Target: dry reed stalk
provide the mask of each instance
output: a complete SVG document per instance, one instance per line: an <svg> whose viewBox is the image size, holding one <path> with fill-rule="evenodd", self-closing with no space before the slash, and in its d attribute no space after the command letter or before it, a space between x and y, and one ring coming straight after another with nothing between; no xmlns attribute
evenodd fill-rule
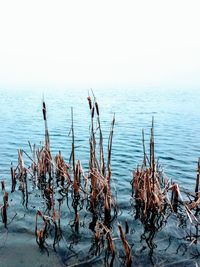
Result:
<svg viewBox="0 0 200 267"><path fill-rule="evenodd" d="M25 191L24 196L24 200L23 205L24 203L27 208L28 205L28 195L29 197L28 191L27 176L27 172L25 168L24 173L24 185Z"/></svg>
<svg viewBox="0 0 200 267"><path fill-rule="evenodd" d="M1 181L1 190L4 191L5 191L5 182L3 181Z"/></svg>
<svg viewBox="0 0 200 267"><path fill-rule="evenodd" d="M147 163L146 162L146 152L145 143L144 134L144 130L142 130L142 137L143 151L143 163L146 168Z"/></svg>
<svg viewBox="0 0 200 267"><path fill-rule="evenodd" d="M154 176L155 174L155 162L154 147L154 118L152 118L151 136L150 139L150 165L152 178L153 186L153 192L154 190L154 184L155 180L154 182L155 178Z"/></svg>
<svg viewBox="0 0 200 267"><path fill-rule="evenodd" d="M99 169L100 173L104 176L106 173L106 169L104 157L103 139L103 135L101 127L100 116L99 107L95 96L93 92L92 90L92 92L94 101L93 102L93 107L96 112L97 118L97 128L99 131ZM96 145L95 134L93 131L93 135L94 140L93 141ZM94 112L92 109L92 124L93 124ZM94 126L92 125L92 130L94 131Z"/></svg>
<svg viewBox="0 0 200 267"><path fill-rule="evenodd" d="M111 260L109 264L109 267L112 267L114 263L115 257L115 247L114 242L109 231L108 231L106 235L107 243L107 249L108 253L111 253Z"/></svg>
<svg viewBox="0 0 200 267"><path fill-rule="evenodd" d="M154 178L154 182L151 175L151 169L143 168L137 168L137 169L133 174L133 178L132 185L135 196L136 202L141 205L142 205L144 215L146 216L149 211L154 211L158 210L162 211L162 207L164 203L163 195L158 174L155 171Z"/></svg>
<svg viewBox="0 0 200 267"><path fill-rule="evenodd" d="M194 201L188 205L189 209L191 210L197 208L200 203L200 198L199 198L195 201Z"/></svg>
<svg viewBox="0 0 200 267"><path fill-rule="evenodd" d="M73 187L74 191L74 195L79 197L81 195L79 194L81 183L81 165L79 160L78 160L75 167L75 173Z"/></svg>
<svg viewBox="0 0 200 267"><path fill-rule="evenodd" d="M176 214L178 209L179 195L179 189L177 184L173 183L171 187L172 193L171 197L171 201L173 208L173 210Z"/></svg>
<svg viewBox="0 0 200 267"><path fill-rule="evenodd" d="M41 185L46 183L46 178L48 178L48 183L51 183L52 175L52 160L51 153L49 147L45 147L43 148L37 152L38 158L37 168L38 170L38 183ZM48 173L48 177L47 175Z"/></svg>
<svg viewBox="0 0 200 267"><path fill-rule="evenodd" d="M80 197L80 193L81 187L80 189L81 183L81 165L79 160L78 160L75 167L75 174L73 184L73 192L72 199L73 197L72 206L73 207L75 212L74 225L75 232L78 233L79 229L79 216L78 209L81 209Z"/></svg>
<svg viewBox="0 0 200 267"><path fill-rule="evenodd" d="M107 184L104 189L104 221L105 227L106 225L109 229L110 228L111 216L111 206L110 199L111 197L109 187Z"/></svg>
<svg viewBox="0 0 200 267"><path fill-rule="evenodd" d="M29 171L25 166L23 158L23 151L24 150L20 149L18 151L18 165L17 170L18 168L18 172L17 176L20 183L20 187L22 194L22 204L26 206L27 208L28 204L28 192L27 175L27 171ZM12 187L12 192L14 192L16 184L16 173L11 166Z"/></svg>
<svg viewBox="0 0 200 267"><path fill-rule="evenodd" d="M36 146L34 143L32 153L33 157L33 161L31 167L33 172L33 176L36 177L37 170L36 157ZM36 182L37 184L37 181Z"/></svg>
<svg viewBox="0 0 200 267"><path fill-rule="evenodd" d="M199 197L198 190L199 192L199 184L200 170L200 159L199 157L198 163L197 174L196 181L195 192L196 196L195 197L195 201L197 201Z"/></svg>
<svg viewBox="0 0 200 267"><path fill-rule="evenodd" d="M113 117L113 122L112 120L111 126L109 138L108 143L108 157L107 164L108 176L107 176L109 187L110 189L110 181L112 173L111 172L111 157L112 147L113 135L114 131L115 119L115 114Z"/></svg>
<svg viewBox="0 0 200 267"><path fill-rule="evenodd" d="M7 216L8 200L8 193L6 192L4 192L3 199L3 206L1 207L1 211L2 221L4 224L5 228L7 228Z"/></svg>
<svg viewBox="0 0 200 267"><path fill-rule="evenodd" d="M48 236L47 230L49 225L49 219L48 217L43 215L41 211L38 210L36 214L35 229L35 233L36 241L39 246L41 249L45 248L45 243ZM39 217L43 220L44 226L43 228L38 229L38 217Z"/></svg>
<svg viewBox="0 0 200 267"><path fill-rule="evenodd" d="M73 109L72 107L71 110L71 122L72 144L72 149L71 153L73 172L73 190L72 197L73 201L72 202L72 206L74 209L75 214L73 226L76 233L80 232L79 231L79 219L80 221L78 210L82 208L80 203L81 177L82 173L80 172L82 171L81 164L79 160L75 163L75 145L74 128Z"/></svg>
<svg viewBox="0 0 200 267"><path fill-rule="evenodd" d="M50 142L48 129L46 111L46 105L44 101L43 102L43 107L42 109L43 113L43 117L45 128L45 143L44 147L40 150L39 149L36 153L38 160L37 168L40 181L39 181L40 183L45 182L47 173L49 177L49 184L52 177L52 160L50 148Z"/></svg>
<svg viewBox="0 0 200 267"><path fill-rule="evenodd" d="M55 161L54 159L56 166L55 165L56 169L56 176L58 180L59 181L61 182L61 186L64 187L65 183L66 180L67 182L68 187L67 188L69 187L71 183L71 179L69 173L70 166L67 164L65 162L61 154L61 151L59 151L59 152L55 157Z"/></svg>
<svg viewBox="0 0 200 267"><path fill-rule="evenodd" d="M76 211L74 223L75 232L78 233L79 233L79 219L80 221L79 217L79 213L77 212Z"/></svg>
<svg viewBox="0 0 200 267"><path fill-rule="evenodd" d="M43 118L45 126L45 146L48 151L47 147L48 149L49 147L49 142L50 144L49 139L49 135L47 123L46 109L46 105L44 101L43 102L43 109L42 107L43 114Z"/></svg>
<svg viewBox="0 0 200 267"><path fill-rule="evenodd" d="M59 210L58 214L56 214L55 209L54 209L52 213L52 217L47 216L42 213L42 212L38 210L36 214L35 231L35 235L37 244L38 244L41 249L45 248L46 239L47 239L49 234L49 230L51 223L51 221L54 226L54 236L53 247L56 252L56 246L59 242L61 237L60 222L60 213L59 215L60 209ZM38 218L41 218L43 222L43 228L38 229ZM58 219L58 225L57 222L57 217Z"/></svg>
<svg viewBox="0 0 200 267"><path fill-rule="evenodd" d="M132 256L130 247L126 239L122 229L122 227L119 223L118 228L120 233L120 237L122 241L123 244L126 257L125 264L127 267L131 267L132 265Z"/></svg>
<svg viewBox="0 0 200 267"><path fill-rule="evenodd" d="M91 247L89 251L89 253L91 253L96 256L100 255L101 251L102 247L103 249L104 243L103 239L104 233L103 235L102 227L101 223L97 221L95 224L95 228L93 241Z"/></svg>
<svg viewBox="0 0 200 267"><path fill-rule="evenodd" d="M16 187L16 169L14 169L12 163L11 165L11 170L10 168L11 172L11 179L12 185L11 192L14 192Z"/></svg>
<svg viewBox="0 0 200 267"><path fill-rule="evenodd" d="M129 232L129 226L127 221L125 221L125 234L128 234Z"/></svg>
<svg viewBox="0 0 200 267"><path fill-rule="evenodd" d="M74 127L73 112L73 108L71 108L71 118L72 126L71 124L72 139L72 153L71 151L72 159L72 163L74 176L75 178L75 146L74 131Z"/></svg>
<svg viewBox="0 0 200 267"><path fill-rule="evenodd" d="M132 186L132 196L134 195L136 203L136 217L145 218L150 218L152 212L155 213L161 213L165 210L167 202L168 202L167 197L167 191L165 187L164 190L161 189L163 186L161 182L162 180L162 172L158 169L156 169L160 166L155 164L154 139L154 120L152 117L152 123L150 141L150 161L147 156L144 141L144 131L142 131L143 156L143 163L141 167L138 166L136 170L133 173L133 178L131 182ZM146 165L148 161L149 165Z"/></svg>

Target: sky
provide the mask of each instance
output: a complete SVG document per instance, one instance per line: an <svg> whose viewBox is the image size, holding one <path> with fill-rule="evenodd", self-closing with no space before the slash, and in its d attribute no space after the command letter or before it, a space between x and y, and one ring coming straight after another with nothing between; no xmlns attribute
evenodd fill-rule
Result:
<svg viewBox="0 0 200 267"><path fill-rule="evenodd" d="M32 1L25 0L0 1L0 88L9 88L20 87L29 88L54 87L58 88L67 87L81 87L95 88L100 87L113 88L150 87L189 88L193 87L200 88L200 2L191 0L187 1L181 0L150 0L124 1L112 0L83 0L79 1L75 0L67 1L36 0Z"/></svg>

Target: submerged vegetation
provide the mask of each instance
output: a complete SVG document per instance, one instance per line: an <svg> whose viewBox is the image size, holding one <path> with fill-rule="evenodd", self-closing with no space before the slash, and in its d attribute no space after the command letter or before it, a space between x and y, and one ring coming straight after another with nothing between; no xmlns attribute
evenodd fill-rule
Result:
<svg viewBox="0 0 200 267"><path fill-rule="evenodd" d="M144 255L143 251L148 249L149 261L153 265L157 263L153 253L158 248L154 238L169 224L175 224L178 232L181 226L181 236L176 238L180 241L175 248L176 252L183 251L183 255L188 251L191 258L198 258L200 254L198 246L199 238L199 211L200 199L199 186L200 164L199 159L195 188L194 192L181 192L178 184L168 179L162 170L160 163L155 159L154 138L154 119L152 123L150 134L149 156L146 149L144 131L142 132L143 162L134 170L130 186L133 195L127 196L131 201L130 213L132 218L128 220L120 219L124 211L117 205L117 195L113 191L112 169L111 165L113 136L115 123L115 115L111 122L110 131L106 147L101 125L99 105L94 95L92 97L88 96L88 101L91 121L89 143L90 150L88 167L85 172L80 160L76 158L75 133L73 112L71 108L71 151L69 163L65 161L60 150L57 155L52 156L47 120L47 109L44 101L42 108L45 132L44 144L40 148L29 143L30 153L21 149L18 152L18 163L16 167L11 164L11 193L5 190L5 182L1 181L2 204L0 204L2 223L7 230L15 215L11 218L9 214L9 196L21 190L22 198L22 204L28 211L30 194L35 193L41 198L41 205L35 212L35 227L34 231L36 242L40 249L49 255L51 250L58 251L61 246L70 252L64 263L67 267L69 258L71 264L86 264L93 261L97 258L103 259L104 266L131 266L138 265L140 255ZM75 247L81 239L83 232L90 237L90 246L87 250L87 255L78 255ZM163 251L169 250L174 236L170 235L168 245ZM136 240L136 230L140 236L140 240ZM133 222L139 222L140 231L137 226Z"/></svg>

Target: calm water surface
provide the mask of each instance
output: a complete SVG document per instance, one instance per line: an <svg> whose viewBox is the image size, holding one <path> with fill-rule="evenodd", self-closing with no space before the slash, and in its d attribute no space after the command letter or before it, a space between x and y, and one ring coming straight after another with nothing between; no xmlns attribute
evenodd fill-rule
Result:
<svg viewBox="0 0 200 267"><path fill-rule="evenodd" d="M146 134L146 142L148 148L149 134L149 130L151 123L152 116L154 116L155 124L155 138L156 154L163 166L167 174L185 187L192 186L194 182L196 169L197 161L200 156L200 123L199 125L200 111L199 107L200 99L200 92L196 90L187 91L181 90L154 90L96 90L96 96L100 106L101 118L105 139L107 138L111 120L114 113L116 117L116 122L113 145L113 170L116 179L119 183L129 181L131 170L141 161L142 155L141 133L143 128ZM41 109L42 98L44 94L47 107L48 117L48 123L51 139L51 147L55 153L61 148L66 159L69 158L71 138L68 136L71 124L70 108L74 108L75 139L77 148L77 157L81 159L83 163L87 163L88 158L89 118L89 112L87 100L87 90L64 90L60 91L55 89L50 91L25 91L21 90L9 91L0 90L0 105L1 109L0 122L0 168L1 176L6 178L9 172L10 162L16 162L17 150L20 148L28 148L28 141L38 144L43 141L43 136L44 130Z"/></svg>

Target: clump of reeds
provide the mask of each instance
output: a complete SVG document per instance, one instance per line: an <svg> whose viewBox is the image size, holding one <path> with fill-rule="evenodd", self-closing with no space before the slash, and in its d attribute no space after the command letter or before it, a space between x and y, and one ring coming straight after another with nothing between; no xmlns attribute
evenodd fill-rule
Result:
<svg viewBox="0 0 200 267"><path fill-rule="evenodd" d="M47 238L49 234L49 230L50 226L53 227L54 233L54 239L53 243L54 251L57 244L58 244L61 237L60 220L60 210L61 202L56 205L55 195L55 191L56 185L54 179L55 173L57 177L57 186L61 185L61 189L60 195L64 192L64 196L67 193L70 181L68 172L69 168L65 163L60 153L56 156L54 162L52 159L50 147L50 142L48 128L47 124L46 107L45 102L43 102L43 116L45 128L45 134L44 147L36 149L35 145L32 147L30 143L29 144L31 150L32 156L30 156L24 151L20 149L18 152L18 164L15 169L11 164L11 175L12 187L11 192L14 192L16 187L17 182L19 182L19 188L22 193L22 204L27 207L29 199L28 184L28 174L39 190L41 191L41 195L45 201L46 209L43 214L41 211L37 211L36 216L36 226L35 230L36 240L38 244L41 248L45 247L45 243ZM31 167L26 167L24 161L23 154L28 157L29 161L31 161ZM6 207L5 203L2 209L3 219L4 223L6 224ZM44 224L43 228L38 229L38 218L42 218ZM56 170L54 173L54 167Z"/></svg>
<svg viewBox="0 0 200 267"><path fill-rule="evenodd" d="M55 251L62 236L61 223L61 207L65 198L70 211L72 211L68 205L70 202L74 212L74 218L71 226L75 234L79 234L81 225L80 210L83 209L85 204L87 209L92 213L92 220L88 226L94 233L93 238L94 242L91 249L96 256L105 250L105 259L107 266L113 266L116 254L115 246L112 236L112 223L117 215L117 210L115 201L112 194L111 179L112 174L111 165L112 145L115 120L115 115L113 118L108 139L107 150L105 154L103 134L101 126L99 106L94 95L92 101L89 96L88 99L91 116L90 147L90 157L88 175L84 174L80 160L76 160L75 153L74 120L73 122L73 108L71 111L71 119L72 123L71 128L72 144L71 149L70 164L66 163L60 151L53 159L50 146L50 140L47 122L46 102L42 102L42 108L45 132L44 145L40 147L33 146L29 143L31 155L20 149L18 152L18 164L15 169L11 164L11 175L12 187L11 192L15 191L17 182L19 184L19 188L22 192L23 199L22 204L27 207L29 199L28 185L28 181L32 180L35 189L39 189L45 206L43 211L39 210L36 212L35 229L35 235L37 243L41 249L47 249L47 238L53 234L53 247ZM31 164L29 168L24 162L24 156L26 156ZM71 201L68 203L68 193L71 192ZM6 209L3 207L3 214L6 214ZM59 197L55 196L59 193Z"/></svg>
<svg viewBox="0 0 200 267"><path fill-rule="evenodd" d="M150 158L148 158L146 152L144 142L144 131L143 134L143 151L144 157L142 165L137 167L133 174L133 178L131 182L132 186L132 193L134 196L136 204L137 217L146 218L150 216L151 212L155 213L159 212L162 213L166 208L166 199L165 195L166 191L165 188L162 188L162 176L161 172L157 169L157 165L155 161L154 148L154 130L153 119L152 122L150 141Z"/></svg>
<svg viewBox="0 0 200 267"><path fill-rule="evenodd" d="M190 235L193 239L193 243L197 243L199 222L196 216L198 212L198 207L200 203L199 188L200 160L198 163L198 167L196 180L195 193L193 194L194 200L191 200L191 195L189 202L183 199L178 184L171 181L165 177L159 167L159 164L155 162L154 143L154 123L152 119L152 124L150 138L150 153L149 157L147 156L144 139L144 131L142 132L143 154L143 161L142 165L137 167L133 174L133 178L131 182L132 186L132 193L136 214L135 218L141 221L144 227L144 232L141 237L141 239L145 240L150 250L149 254L151 257L156 246L154 239L158 231L159 231L166 225L168 217L173 213L177 214L178 219L187 221L188 218L195 229L195 232ZM196 212L195 214L192 212L193 208Z"/></svg>
<svg viewBox="0 0 200 267"><path fill-rule="evenodd" d="M63 189L68 189L72 181L69 173L70 167L70 165L66 163L62 156L61 151L59 151L59 153L55 156L56 174L57 182L57 186L59 186L59 182ZM68 186L65 186L66 185Z"/></svg>
<svg viewBox="0 0 200 267"><path fill-rule="evenodd" d="M11 190L12 194L14 192L16 187L17 181L19 182L19 189L21 190L22 194L22 204L26 206L27 208L29 195L28 190L28 185L27 178L29 170L26 167L24 163L23 156L23 150L19 149L18 152L18 164L16 168L13 168L13 166L11 163L11 178L12 186Z"/></svg>
<svg viewBox="0 0 200 267"><path fill-rule="evenodd" d="M169 187L171 186L168 180L163 178L163 174L157 161L155 161L154 136L154 121L152 118L152 124L150 136L150 154L148 158L146 151L144 137L144 131L142 132L143 154L143 161L142 165L137 167L133 174L133 178L131 182L132 186L132 193L136 214L135 218L138 219L139 218L142 223L144 227L144 232L141 238L146 240L146 242L150 250L149 254L152 256L154 248L157 247L153 241L155 237L157 232L161 230L165 225L167 216L173 211L177 211L176 206L178 202L178 198L176 185L173 187ZM169 192L170 188L172 191L172 196L170 202ZM173 206L171 203L172 200Z"/></svg>
<svg viewBox="0 0 200 267"><path fill-rule="evenodd" d="M104 225L109 228L112 221L116 215L116 207L114 201L112 197L111 188L111 154L112 148L113 132L115 121L115 116L112 121L111 128L108 142L107 161L106 165L104 150L103 135L101 126L99 105L94 95L93 102L90 96L88 96L88 101L91 115L91 119L90 148L89 176L91 189L90 192L90 200L89 209L93 215L93 219L90 225L90 229L94 231L96 224L98 220L103 221ZM113 215L112 212L112 207L113 209ZM103 212L103 218L102 215L102 210Z"/></svg>

